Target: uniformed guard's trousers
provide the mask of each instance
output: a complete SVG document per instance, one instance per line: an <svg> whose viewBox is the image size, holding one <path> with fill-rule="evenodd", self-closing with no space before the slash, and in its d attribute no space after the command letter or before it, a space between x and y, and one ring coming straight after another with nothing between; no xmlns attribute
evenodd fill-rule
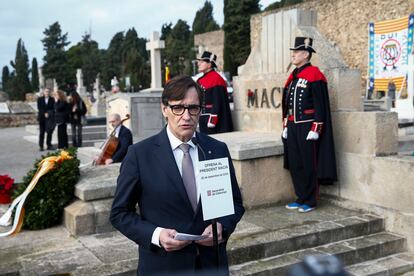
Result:
<svg viewBox="0 0 414 276"><path fill-rule="evenodd" d="M318 141L305 140L311 128L312 122L295 124L294 122L289 121L288 124L287 149L289 168L297 197L296 202L300 204L306 204L312 207L316 206L317 202L317 151Z"/></svg>

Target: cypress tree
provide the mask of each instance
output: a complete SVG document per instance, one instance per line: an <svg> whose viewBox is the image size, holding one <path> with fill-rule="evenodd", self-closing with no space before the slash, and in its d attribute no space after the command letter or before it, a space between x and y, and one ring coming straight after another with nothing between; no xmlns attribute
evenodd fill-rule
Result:
<svg viewBox="0 0 414 276"><path fill-rule="evenodd" d="M14 72L13 77L11 82L8 82L9 97L13 100L25 100L25 93L31 92L32 88L29 79L29 66L28 55L23 43L22 39L19 39L17 44L15 60L10 62L13 68L14 68Z"/></svg>
<svg viewBox="0 0 414 276"><path fill-rule="evenodd" d="M10 80L11 76L10 77L10 72L8 66L4 66L2 70L2 87L3 91L7 93L8 91L8 84Z"/></svg>
<svg viewBox="0 0 414 276"><path fill-rule="evenodd" d="M63 34L59 23L57 21L51 25L43 32L45 36L42 41L46 54L44 57L43 73L46 78L54 78L57 82L61 88L66 86L68 82L69 73L69 69L66 57L65 48L70 42L67 39L67 33Z"/></svg>
<svg viewBox="0 0 414 276"><path fill-rule="evenodd" d="M39 79L38 66L37 59L35 58L32 59L31 74L31 81L32 91L39 91Z"/></svg>
<svg viewBox="0 0 414 276"><path fill-rule="evenodd" d="M220 29L220 28L216 21L214 20L213 15L213 7L210 1L205 1L204 6L196 12L196 13L192 26L193 35L208 32Z"/></svg>
<svg viewBox="0 0 414 276"><path fill-rule="evenodd" d="M250 52L250 17L251 15L260 11L259 4L259 0L224 0L224 23L223 28L225 32L224 53L224 69L229 72L232 76L237 74L237 67L244 64Z"/></svg>

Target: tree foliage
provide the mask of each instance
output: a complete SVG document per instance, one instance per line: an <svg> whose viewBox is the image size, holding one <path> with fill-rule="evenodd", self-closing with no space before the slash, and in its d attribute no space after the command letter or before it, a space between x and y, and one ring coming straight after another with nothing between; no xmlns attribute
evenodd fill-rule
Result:
<svg viewBox="0 0 414 276"><path fill-rule="evenodd" d="M68 78L70 75L65 51L65 47L70 43L67 39L67 33L63 34L59 23L56 22L51 25L43 32L45 36L42 41L46 54L43 59L44 61L43 69L43 73L46 78L56 79L57 83L58 83L60 88L64 88L69 83Z"/></svg>
<svg viewBox="0 0 414 276"><path fill-rule="evenodd" d="M224 53L224 69L229 72L232 76L237 74L237 67L244 64L250 52L250 17L251 15L260 11L259 4L259 0L224 0L224 23L223 28L225 32Z"/></svg>
<svg viewBox="0 0 414 276"><path fill-rule="evenodd" d="M170 64L170 71L172 76L183 74L187 74L192 75L192 69L191 62L195 57L195 53L193 49L193 41L191 32L189 26L186 21L179 19L170 32L167 28L167 33L165 37L165 42L166 46L165 48L163 57L168 64Z"/></svg>
<svg viewBox="0 0 414 276"><path fill-rule="evenodd" d="M8 88L8 84L10 80L11 76L10 77L10 72L8 66L4 66L2 70L2 88L7 94Z"/></svg>
<svg viewBox="0 0 414 276"><path fill-rule="evenodd" d="M31 84L29 80L29 64L28 55L23 42L22 39L19 39L17 45L16 51L16 55L14 61L9 62L14 69L10 79L7 84L7 92L11 100L25 100L25 93L31 92L32 90Z"/></svg>
<svg viewBox="0 0 414 276"><path fill-rule="evenodd" d="M278 9L280 8L289 6L297 4L303 2L303 0L281 0L277 2L275 2L267 6L264 10L267 11Z"/></svg>
<svg viewBox="0 0 414 276"><path fill-rule="evenodd" d="M31 74L31 81L32 91L39 91L39 79L38 66L37 59L35 58L32 59Z"/></svg>
<svg viewBox="0 0 414 276"><path fill-rule="evenodd" d="M192 31L194 35L197 34L213 31L220 29L219 25L217 23L213 17L213 7L210 1L205 1L204 6L196 12L196 13L192 26Z"/></svg>

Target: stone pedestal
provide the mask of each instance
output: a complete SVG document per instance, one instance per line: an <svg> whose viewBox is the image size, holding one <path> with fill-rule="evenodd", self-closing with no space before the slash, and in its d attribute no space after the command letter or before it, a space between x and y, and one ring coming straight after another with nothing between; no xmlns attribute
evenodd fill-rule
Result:
<svg viewBox="0 0 414 276"><path fill-rule="evenodd" d="M111 113L119 113L123 119L126 114L130 114L131 119L123 123L132 131L135 142L153 135L159 132L166 123L161 111L161 96L162 90L147 89L137 93L119 93L112 96L107 99L107 119Z"/></svg>

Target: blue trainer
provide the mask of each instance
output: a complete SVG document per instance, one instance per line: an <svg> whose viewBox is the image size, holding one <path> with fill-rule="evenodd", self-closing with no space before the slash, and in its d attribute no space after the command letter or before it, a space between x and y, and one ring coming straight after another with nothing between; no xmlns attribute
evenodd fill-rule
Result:
<svg viewBox="0 0 414 276"><path fill-rule="evenodd" d="M294 203L290 203L285 206L287 209L294 210L299 208L300 206L301 208L301 204L300 204L296 202L292 202Z"/></svg>
<svg viewBox="0 0 414 276"><path fill-rule="evenodd" d="M306 213L311 211L315 209L315 208L310 206L306 204L304 204L300 207L299 207L298 211L302 213Z"/></svg>

